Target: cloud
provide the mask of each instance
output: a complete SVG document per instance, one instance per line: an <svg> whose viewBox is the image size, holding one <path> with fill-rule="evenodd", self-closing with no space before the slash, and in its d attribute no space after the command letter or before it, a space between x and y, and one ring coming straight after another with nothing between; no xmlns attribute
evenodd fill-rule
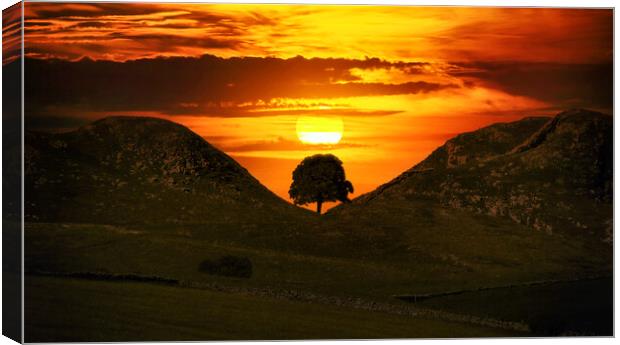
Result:
<svg viewBox="0 0 620 345"><path fill-rule="evenodd" d="M501 90L510 94L523 96L544 101L558 108L584 107L606 110L611 110L613 103L613 63L589 64L536 63L514 62L473 62L454 65L457 67L451 73L455 76L462 78L471 86L481 84L487 87Z"/></svg>
<svg viewBox="0 0 620 345"><path fill-rule="evenodd" d="M343 106L337 107L327 106L323 109L318 109L302 106L297 106L294 108L281 107L280 109L277 105L271 105L264 106L259 102L249 104L245 103L241 104L225 102L222 104L213 103L204 105L200 105L196 103L183 103L176 106L172 106L166 110L166 115L179 116L228 117L226 118L241 117L263 117L285 115L312 115L345 116L368 117L387 116L402 113L404 110L369 110L349 108Z"/></svg>
<svg viewBox="0 0 620 345"><path fill-rule="evenodd" d="M360 97L399 95L440 95L444 92L463 91L469 88L482 88L537 101L553 109L584 107L607 111L612 108L612 64L580 64L500 62L443 63L439 66L426 63L389 62L381 59L307 58L242 57L222 58L210 55L198 57L164 57L121 62L84 59L75 62L55 59L26 59L26 91L29 117L70 116L83 118L91 114L101 116L109 113L156 114L175 116L237 117L258 117L284 115L316 114L365 117L394 115L412 109L405 109L401 103L376 104L368 109L353 106L345 100ZM390 81L391 74L378 73L373 82L366 81L363 73L394 69L403 71L404 78L414 78L419 81ZM506 108L495 104L497 99L488 99L487 108L500 116ZM362 71L360 75L351 72Z"/></svg>
<svg viewBox="0 0 620 345"><path fill-rule="evenodd" d="M455 25L441 29L426 37L436 48L436 55L444 57L452 61L510 61L566 63L596 63L611 62L613 54L613 12L608 9L575 9L531 8L493 8L485 9L471 8L463 9L463 13L471 12L468 20L454 21Z"/></svg>
<svg viewBox="0 0 620 345"><path fill-rule="evenodd" d="M225 56L269 56L288 57L299 55L310 57L349 57L380 56L390 60L447 61L502 61L513 60L535 62L587 63L610 62L613 56L613 9L506 8L375 6L330 6L202 4L53 3L26 3L27 47L37 54L70 59L85 57L122 61L159 56L199 56L205 54ZM199 42L207 38L219 41L233 39L244 44L204 45ZM170 40L163 44L143 39L158 34L169 35ZM117 33L126 39L107 39L102 34ZM52 46L57 46L52 55L43 50ZM96 50L89 50L89 45L104 46ZM187 44L191 38L196 38L197 45ZM76 36L89 37L76 41ZM36 25L44 21L51 25Z"/></svg>
<svg viewBox="0 0 620 345"><path fill-rule="evenodd" d="M20 2L2 11L2 52L3 58L2 62L3 66L8 64L18 59L21 55L21 44L22 32L21 27L22 23L21 18L21 13L22 7Z"/></svg>
<svg viewBox="0 0 620 345"><path fill-rule="evenodd" d="M100 21L83 21L85 22L80 22L71 26L71 27L76 28L102 28L107 26L107 23ZM47 24L51 26L51 23ZM37 24L40 25L40 23Z"/></svg>
<svg viewBox="0 0 620 345"><path fill-rule="evenodd" d="M117 16L146 15L161 12L165 7L160 5L152 4L112 4L114 3L90 4L75 3L59 4L38 3L34 4L30 4L26 7L28 16L32 18L49 18L47 19L64 18L97 17L104 15L107 16Z"/></svg>
<svg viewBox="0 0 620 345"><path fill-rule="evenodd" d="M253 28L278 25L277 19L258 12L245 11L234 14L222 14L211 6L151 4L62 4L29 3L26 7L26 55L76 60L84 57L122 61L140 58L152 58L158 56L199 56L207 52L234 52L255 45L251 36Z"/></svg>
<svg viewBox="0 0 620 345"><path fill-rule="evenodd" d="M383 116L398 113L399 109L355 109L346 105L305 103L292 101L282 103L272 101L279 99L328 99L367 96L430 93L458 86L453 85L422 81L398 83L362 82L350 72L352 68L372 69L391 64L379 59L308 59L301 57L286 59L267 57L221 58L209 55L198 58L183 58L177 57L133 60L124 62L83 60L74 62L54 59L26 59L26 92L31 116L57 115L60 110L76 113L85 112L114 112L131 111L158 112L169 115L186 115L228 117L262 116L297 113L328 113L352 116ZM400 66L409 66L402 63L395 63Z"/></svg>
<svg viewBox="0 0 620 345"><path fill-rule="evenodd" d="M323 115L336 116L352 116L361 117L370 116L374 117L381 116L387 116L401 113L405 110L367 110L344 108L329 108L327 109L274 109L255 111L251 114L255 116L265 116L288 115L314 115L319 116Z"/></svg>
<svg viewBox="0 0 620 345"><path fill-rule="evenodd" d="M214 38L209 35L193 37L188 37L170 34L138 34L116 33L110 33L100 38L103 40L131 40L153 48L160 48L174 46L178 47L219 48L227 48L234 49L243 43L243 41L232 38L220 39ZM81 37L77 39L82 39Z"/></svg>
<svg viewBox="0 0 620 345"><path fill-rule="evenodd" d="M205 137L205 140L214 144L226 152L238 153L245 152L268 151L300 151L335 150L349 148L356 148L367 147L370 145L350 142L341 142L335 145L326 145L322 144L316 145L305 144L298 141L288 140L280 137L270 140L263 140L240 144L232 145L218 144L218 138L209 137Z"/></svg>

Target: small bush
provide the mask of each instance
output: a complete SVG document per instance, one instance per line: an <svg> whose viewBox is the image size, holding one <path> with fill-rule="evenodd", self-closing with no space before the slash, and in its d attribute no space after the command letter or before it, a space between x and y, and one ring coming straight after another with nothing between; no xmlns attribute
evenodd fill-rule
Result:
<svg viewBox="0 0 620 345"><path fill-rule="evenodd" d="M250 278L252 275L252 263L247 257L224 256L216 260L206 260L201 263L199 267L199 271L209 274L222 276L244 278Z"/></svg>

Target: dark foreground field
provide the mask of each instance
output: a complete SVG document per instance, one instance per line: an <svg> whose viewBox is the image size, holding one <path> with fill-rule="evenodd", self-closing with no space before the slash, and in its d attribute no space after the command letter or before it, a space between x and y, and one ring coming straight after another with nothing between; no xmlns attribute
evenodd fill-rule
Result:
<svg viewBox="0 0 620 345"><path fill-rule="evenodd" d="M263 226L259 232L250 226L234 232L228 225L159 227L76 224L27 224L26 235L26 341L81 341L372 338L585 335L612 335L612 279L589 280L594 276L609 276L607 245L600 246L599 256L589 256L600 244L532 231L497 219L421 206L418 210L433 222L421 222L420 214L412 213L399 218L400 224L387 234L376 228L370 233L362 218L359 229L350 229L327 218L305 230ZM200 272L200 263L206 259L216 259L226 255L248 258L253 264L250 278L230 277ZM432 295L455 291L470 291L411 303L395 298L404 295ZM581 280L570 283L527 285L532 282ZM462 246L463 239L476 237L472 245Z"/></svg>
<svg viewBox="0 0 620 345"><path fill-rule="evenodd" d="M307 301L284 300L277 297L259 296L246 292L231 292L134 282L111 282L81 279L28 276L26 290L31 296L26 303L26 341L112 341L157 340L307 339L414 338L495 337L510 337L556 335L613 335L611 279L511 288L497 289L436 298L420 303L413 309L395 307L387 311L361 309L357 306L337 306ZM519 321L513 325L525 324L532 328L527 331L487 326L468 321L467 314L476 314L486 320L498 319ZM456 315L463 316L459 321L445 320ZM440 310L456 312L461 314L444 313Z"/></svg>
<svg viewBox="0 0 620 345"><path fill-rule="evenodd" d="M121 341L144 340L206 340L259 339L375 338L513 336L524 335L520 332L448 321L360 310L349 307L339 307L253 296L247 294L219 292L209 290L174 287L140 283L125 283L39 277L28 277L26 290L33 298L28 299L26 305L26 341Z"/></svg>
<svg viewBox="0 0 620 345"><path fill-rule="evenodd" d="M613 335L613 283L612 278L597 279L566 282L545 283L467 292L427 299L418 303L419 306L458 313L465 313L480 316L490 316L501 319L522 322L528 324L532 333L540 336L559 335Z"/></svg>

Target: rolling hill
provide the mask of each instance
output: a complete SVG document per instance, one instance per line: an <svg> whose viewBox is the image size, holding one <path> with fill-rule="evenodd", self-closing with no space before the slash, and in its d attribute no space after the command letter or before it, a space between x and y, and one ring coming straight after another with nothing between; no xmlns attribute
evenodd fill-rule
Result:
<svg viewBox="0 0 620 345"><path fill-rule="evenodd" d="M354 199L351 205L342 205L329 211L336 217L341 216L352 218L379 210L388 210L396 203L405 209L412 209L421 201L437 204L450 209L458 209L485 215L502 217L534 229L551 233L558 232L590 236L612 242L613 150L613 125L611 116L585 110L568 110L552 118L526 118L516 122L495 124L473 132L461 134L449 140L421 162L394 179L371 192Z"/></svg>
<svg viewBox="0 0 620 345"><path fill-rule="evenodd" d="M26 221L101 223L106 224L143 223L160 224L183 223L254 222L309 216L309 212L293 206L278 197L263 186L242 167L229 157L183 126L165 120L141 117L108 117L71 132L54 134L31 132L26 133L25 161Z"/></svg>

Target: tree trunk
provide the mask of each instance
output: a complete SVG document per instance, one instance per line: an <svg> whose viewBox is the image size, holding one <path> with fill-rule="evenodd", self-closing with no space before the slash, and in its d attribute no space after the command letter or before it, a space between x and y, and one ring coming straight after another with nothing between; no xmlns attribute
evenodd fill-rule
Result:
<svg viewBox="0 0 620 345"><path fill-rule="evenodd" d="M321 214L322 201L317 201L317 213L320 214Z"/></svg>

